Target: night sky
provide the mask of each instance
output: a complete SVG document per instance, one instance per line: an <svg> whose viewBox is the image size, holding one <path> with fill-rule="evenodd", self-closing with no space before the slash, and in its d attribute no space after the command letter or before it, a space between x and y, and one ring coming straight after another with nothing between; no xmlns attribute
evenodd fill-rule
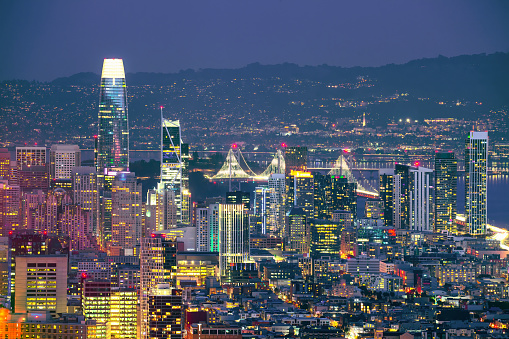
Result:
<svg viewBox="0 0 509 339"><path fill-rule="evenodd" d="M254 62L265 64L292 62L300 65L375 66L391 63L403 63L417 58L482 53L509 52L509 1L431 0L413 0L393 1L389 0L321 1L272 0L138 1L22 1L0 0L0 80L10 79L47 80L88 71L100 73L103 57L122 57L127 72L173 72L189 68L238 68Z"/></svg>

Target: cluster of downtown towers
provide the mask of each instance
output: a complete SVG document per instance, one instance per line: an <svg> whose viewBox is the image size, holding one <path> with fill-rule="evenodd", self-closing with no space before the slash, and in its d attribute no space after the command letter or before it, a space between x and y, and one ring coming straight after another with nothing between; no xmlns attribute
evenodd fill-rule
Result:
<svg viewBox="0 0 509 339"><path fill-rule="evenodd" d="M129 141L126 84L122 59L105 59L102 73L99 110L99 132L97 137L96 156L97 179L100 205L97 232L104 248L117 247L127 253L134 252L142 237L180 225L189 225L193 217L188 175L189 146L182 142L179 121L165 120L161 114L161 179L157 188L148 191L146 211L141 208L141 187L137 187L136 178L133 173L128 172L129 158ZM458 230L456 216L457 159L453 153L437 153L435 157L435 171L421 167L398 164L390 171L380 171L379 209L386 225L401 229L421 231L461 231L475 235L486 234L487 214L487 201L488 137L487 132L470 132L465 144L465 228ZM341 186L342 178L333 177L331 183L306 171L307 151L303 146L286 149L286 172L270 175L268 188L272 191L271 198L267 199L262 189L255 199L255 214L263 214L261 224L262 233L283 237L285 244L308 242L299 248L309 250L309 240L301 238L310 235L305 229L291 230L285 217L293 207L301 206L307 218L332 217L333 210L344 210L353 214L352 219L356 217L356 201L350 195L355 194L348 184ZM247 211L240 194L237 200L231 198L228 204L217 204L195 209L197 250L220 252L221 277L226 274L226 269L233 263L247 262L249 255L249 222L246 218ZM330 185L345 189L336 194L338 201L334 201L334 194L311 202L318 195L309 191L320 189L327 190ZM115 194L122 196L116 199L131 202L112 215L110 206L115 205ZM145 218L145 231L141 227L142 213ZM320 214L320 209L329 210ZM219 227L226 223L230 227Z"/></svg>
<svg viewBox="0 0 509 339"><path fill-rule="evenodd" d="M323 175L307 172L307 149L303 147L287 147L285 153L285 171L271 174L267 187L258 189L255 194L254 214L262 217L252 222L249 217L249 198L241 192L232 192L226 201L213 201L207 206L198 206L194 212L189 189L188 169L189 147L182 142L180 122L164 119L161 112L161 159L160 180L157 187L148 191L146 205L142 204L142 189L134 173L129 172L129 132L126 85L122 59L105 59L101 75L98 130L95 149L95 168L79 166L72 170L73 202L87 208L86 229L68 222L71 250L84 250L95 242L83 234L92 234L98 248L105 250L111 255L140 256L140 279L141 336L147 336L151 295L169 296L179 302L175 279L177 240L172 230L195 222L195 250L219 253L219 277L226 282L235 278L234 270L242 270L243 265L254 265L250 260L250 226L261 224L256 233L282 238L283 248L305 253L327 251L330 241L331 226L315 221L316 237L312 236L308 220L327 219L347 225L356 217L356 185L341 175ZM386 226L417 231L458 231L456 213L457 160L454 153L437 153L435 159L435 171L421 167L397 164L394 170L381 170L379 197L366 203L371 212L383 219ZM478 235L486 233L487 213L487 174L488 140L487 132L470 132L465 147L465 212L464 232ZM21 158L37 157L28 147L19 151ZM50 162L58 170L58 146ZM16 229L3 223L2 236ZM178 335L181 324L175 324L174 334ZM165 290L164 283L168 283L169 289ZM62 166L72 165L63 161Z"/></svg>

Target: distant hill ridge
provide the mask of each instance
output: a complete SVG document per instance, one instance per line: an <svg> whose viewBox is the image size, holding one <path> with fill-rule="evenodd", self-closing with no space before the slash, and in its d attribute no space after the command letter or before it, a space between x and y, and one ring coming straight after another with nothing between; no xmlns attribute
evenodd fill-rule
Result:
<svg viewBox="0 0 509 339"><path fill-rule="evenodd" d="M195 80L254 78L253 77L268 79L276 77L287 80L297 79L335 83L355 81L357 76L365 76L377 80L377 85L382 87L384 93L403 90L427 97L462 98L478 98L490 101L493 104L509 104L509 53L500 52L492 54L463 55L449 58L443 56L414 60L404 64L390 64L378 67L354 67L346 68L335 66L322 65L314 66L301 66L290 63L271 65L262 65L257 62L238 69L215 69L183 70L177 73L151 73L147 72L127 73L126 78L128 86L151 85L164 85L184 79ZM51 84L65 86L71 85L92 86L99 84L100 75L89 72L84 72L67 77L55 79Z"/></svg>

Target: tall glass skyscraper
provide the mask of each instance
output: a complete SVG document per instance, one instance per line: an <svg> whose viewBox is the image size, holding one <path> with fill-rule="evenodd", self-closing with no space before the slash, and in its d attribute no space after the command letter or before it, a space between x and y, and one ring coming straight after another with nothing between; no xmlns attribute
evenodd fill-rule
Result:
<svg viewBox="0 0 509 339"><path fill-rule="evenodd" d="M99 175L105 174L105 170L111 169L113 171L128 171L129 163L129 137L126 86L124 68L122 59L104 59L101 79L99 109L99 125L97 153L97 167Z"/></svg>
<svg viewBox="0 0 509 339"><path fill-rule="evenodd" d="M474 235L486 234L487 212L487 178L488 156L488 132L475 132L471 131L466 141L465 154L465 213L467 230Z"/></svg>
<svg viewBox="0 0 509 339"><path fill-rule="evenodd" d="M436 153L435 158L435 192L434 217L435 231L439 232L443 230L455 231L455 223L457 208L457 160L453 152L448 152L446 153Z"/></svg>
<svg viewBox="0 0 509 339"><path fill-rule="evenodd" d="M185 172L186 164L184 157L188 151L187 143L182 145L180 124L179 120L172 121L165 119L161 116L161 181L161 189L168 189L174 192L177 222L189 223L189 194L187 177ZM184 153L184 145L186 149Z"/></svg>

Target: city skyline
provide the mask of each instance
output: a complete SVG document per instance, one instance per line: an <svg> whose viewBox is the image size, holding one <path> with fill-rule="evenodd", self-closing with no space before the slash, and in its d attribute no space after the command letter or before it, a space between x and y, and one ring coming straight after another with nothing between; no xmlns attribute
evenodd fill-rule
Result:
<svg viewBox="0 0 509 339"><path fill-rule="evenodd" d="M70 3L59 0L43 5L22 0L0 5L0 46L7 47L0 60L0 131L0 205L0 338L97 339L218 339L341 338L345 339L500 338L509 336L509 222L507 195L509 187L509 36L509 3L495 0L486 4L465 0L417 2L362 0L356 3L289 1L167 3ZM94 70L48 81L1 80L7 73L43 77L72 71L78 67ZM342 67L338 64L375 65L389 63L379 67ZM177 71L188 64L199 69Z"/></svg>

